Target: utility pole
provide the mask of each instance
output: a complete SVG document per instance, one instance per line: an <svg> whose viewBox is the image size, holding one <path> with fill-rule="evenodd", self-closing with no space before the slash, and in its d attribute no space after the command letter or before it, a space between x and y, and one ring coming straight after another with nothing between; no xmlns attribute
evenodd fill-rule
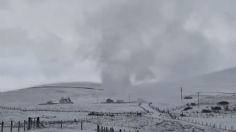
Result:
<svg viewBox="0 0 236 132"><path fill-rule="evenodd" d="M200 92L197 92L198 100L198 109L200 104L200 98L199 100L200 94Z"/></svg>
<svg viewBox="0 0 236 132"><path fill-rule="evenodd" d="M183 98L183 88L181 86L180 91L181 89L181 101Z"/></svg>
<svg viewBox="0 0 236 132"><path fill-rule="evenodd" d="M131 103L130 100L130 94L129 97L129 103Z"/></svg>

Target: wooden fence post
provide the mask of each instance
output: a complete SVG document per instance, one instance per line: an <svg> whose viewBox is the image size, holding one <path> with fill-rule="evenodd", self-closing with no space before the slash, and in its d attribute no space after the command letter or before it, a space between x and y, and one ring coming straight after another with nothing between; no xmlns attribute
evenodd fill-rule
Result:
<svg viewBox="0 0 236 132"><path fill-rule="evenodd" d="M27 128L29 131L32 127L32 118L30 116L28 119L28 124Z"/></svg>
<svg viewBox="0 0 236 132"><path fill-rule="evenodd" d="M98 124L97 126L97 132L100 132L99 128L100 128Z"/></svg>
<svg viewBox="0 0 236 132"><path fill-rule="evenodd" d="M24 125L23 123L24 130L25 132L26 128L26 121L24 119Z"/></svg>
<svg viewBox="0 0 236 132"><path fill-rule="evenodd" d="M83 130L83 121L81 119L81 130Z"/></svg>
<svg viewBox="0 0 236 132"><path fill-rule="evenodd" d="M4 126L4 122L1 122L1 132L3 132Z"/></svg>
<svg viewBox="0 0 236 132"><path fill-rule="evenodd" d="M13 130L13 121L11 121L10 132L14 131Z"/></svg>
<svg viewBox="0 0 236 132"><path fill-rule="evenodd" d="M40 117L37 117L36 126L36 128L39 128L40 126Z"/></svg>
<svg viewBox="0 0 236 132"><path fill-rule="evenodd" d="M18 121L18 132L20 132L20 127L21 129L20 122L20 121Z"/></svg>
<svg viewBox="0 0 236 132"><path fill-rule="evenodd" d="M35 129L37 124L36 123L36 118L34 118L34 127Z"/></svg>

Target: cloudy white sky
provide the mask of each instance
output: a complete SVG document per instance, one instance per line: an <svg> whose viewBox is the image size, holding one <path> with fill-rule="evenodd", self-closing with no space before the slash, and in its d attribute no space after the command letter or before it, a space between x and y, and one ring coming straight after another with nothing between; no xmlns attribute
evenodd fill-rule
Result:
<svg viewBox="0 0 236 132"><path fill-rule="evenodd" d="M236 44L236 1L234 0L123 0L0 0L0 91L22 88L43 83L73 81L84 81L130 83L130 80L135 81L156 80L160 81L173 80L201 74L208 72L236 66L235 56Z"/></svg>

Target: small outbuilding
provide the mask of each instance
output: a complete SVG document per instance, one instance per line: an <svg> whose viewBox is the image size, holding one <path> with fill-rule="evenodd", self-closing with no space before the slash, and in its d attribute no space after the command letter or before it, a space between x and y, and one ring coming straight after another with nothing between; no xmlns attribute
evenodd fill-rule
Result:
<svg viewBox="0 0 236 132"><path fill-rule="evenodd" d="M62 97L61 98L59 101L60 104L73 104L73 103L70 98L71 97L66 98Z"/></svg>
<svg viewBox="0 0 236 132"><path fill-rule="evenodd" d="M184 99L192 99L192 97L190 96L185 96Z"/></svg>
<svg viewBox="0 0 236 132"><path fill-rule="evenodd" d="M113 100L109 98L107 100L106 98L106 103L114 103L114 100Z"/></svg>

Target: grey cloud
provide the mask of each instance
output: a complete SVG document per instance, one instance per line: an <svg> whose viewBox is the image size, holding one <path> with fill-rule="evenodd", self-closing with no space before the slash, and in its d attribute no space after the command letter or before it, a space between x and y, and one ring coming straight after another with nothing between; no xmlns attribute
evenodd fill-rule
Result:
<svg viewBox="0 0 236 132"><path fill-rule="evenodd" d="M2 9L6 9L8 5L7 0L0 0L0 11Z"/></svg>
<svg viewBox="0 0 236 132"><path fill-rule="evenodd" d="M20 28L5 28L0 30L0 42L1 46L0 51L0 80L4 85L0 87L1 88L14 89L13 84L6 85L10 82L18 80L17 78L23 82L20 84L15 84L15 88L31 86L40 82L44 82L67 81L76 81L77 79L86 80L81 77L75 77L84 70L88 72L87 75L83 75L83 77L92 79L97 77L91 77L89 67L93 67L89 63L84 66L83 62L79 58L75 58L74 53L63 41L61 38L54 34L47 34L46 37L36 38L31 38L27 31ZM11 79L12 80L6 80Z"/></svg>
<svg viewBox="0 0 236 132"><path fill-rule="evenodd" d="M109 5L98 12L91 14L87 21L90 28L97 30L100 35L101 33L100 41L94 44L96 48L93 52L94 56L102 70L102 78L104 83L108 85L107 87L115 87L114 84L118 87L129 87L132 76L137 81L141 81L147 79L168 80L177 79L181 79L208 71L208 63L214 58L213 54L218 54L218 50L211 46L214 45L206 38L202 32L196 31L189 31L185 29L185 24L193 12L192 7L194 6L192 2L184 1L144 1L138 0L136 1L127 1Z"/></svg>
<svg viewBox="0 0 236 132"><path fill-rule="evenodd" d="M175 0L171 1L163 0L134 0L136 1L126 0L113 1L107 0L98 1L96 0L73 0L69 1L63 0L44 0L39 2L38 0L27 0L23 1L13 0L6 1L0 0L0 7L4 4L4 11L0 10L1 18L5 21L0 21L0 59L11 58L7 60L16 62L7 62L10 70L13 65L29 65L29 70L32 74L28 73L25 76L39 75L38 79L46 78L56 80L67 80L73 78L78 78L85 75L79 74L80 66L86 61L95 62L97 67L90 70L91 72L98 71L95 76L101 71L101 78L107 87L129 87L134 82L150 80L166 81L180 79L211 71L218 68L224 68L236 65L231 61L235 55L234 51L235 47L235 15L234 0L225 1L217 0ZM0 71L6 75L12 75L8 79L26 71L24 68L10 72L6 72L7 67L0 67ZM88 66L83 66L83 68L90 67L88 62ZM16 61L22 59L22 63ZM92 73L87 77L90 78Z"/></svg>

